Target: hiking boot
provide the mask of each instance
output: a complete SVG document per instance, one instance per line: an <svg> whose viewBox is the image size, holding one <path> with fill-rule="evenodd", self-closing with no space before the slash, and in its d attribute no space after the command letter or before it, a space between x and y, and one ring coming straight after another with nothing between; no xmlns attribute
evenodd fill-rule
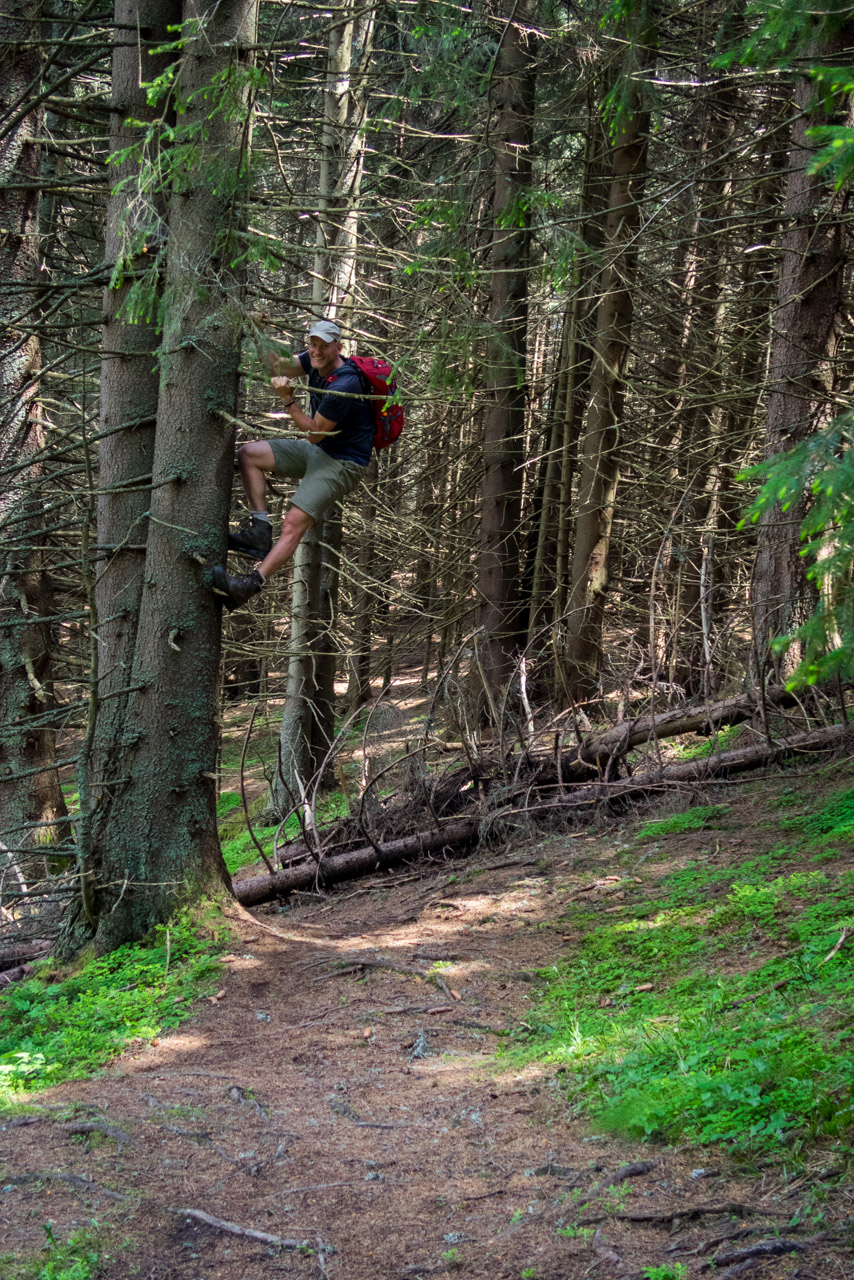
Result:
<svg viewBox="0 0 854 1280"><path fill-rule="evenodd" d="M228 534L228 549L253 558L257 560L263 560L272 548L272 525L269 521L260 519L249 514L242 520L237 530Z"/></svg>
<svg viewBox="0 0 854 1280"><path fill-rule="evenodd" d="M223 605L229 611L242 606L250 599L261 591L265 580L257 570L245 575L229 575L221 564L212 568L212 592L222 598Z"/></svg>

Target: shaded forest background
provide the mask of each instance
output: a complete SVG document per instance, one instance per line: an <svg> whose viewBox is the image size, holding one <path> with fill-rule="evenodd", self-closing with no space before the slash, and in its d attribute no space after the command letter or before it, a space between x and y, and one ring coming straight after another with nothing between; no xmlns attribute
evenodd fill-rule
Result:
<svg viewBox="0 0 854 1280"><path fill-rule="evenodd" d="M233 702L257 703L280 737L279 761L269 770L270 810L284 817L319 781L335 781L335 736L367 702L391 716L399 690L417 681L429 696L429 715L475 764L495 736L533 755L644 713L819 674L827 693L806 698L805 725L847 718L851 547L836 507L812 519L812 559L800 556L811 478L832 471L851 512L847 406L851 380L849 158L851 13L722 5L458 5L432 0L387 5L117 0L112 13L94 0L5 0L2 13L0 463L0 813L2 930L66 928L70 947L93 935L102 950L140 936L179 902L226 880L216 826L221 714ZM221 619L207 576L241 507L233 477L234 441L287 433L263 372L271 341L295 352L316 317L339 322L350 350L391 360L408 424L398 445L377 457L345 510L330 515L252 610ZM753 520L741 521L758 485L744 470L799 445L815 450L778 476ZM276 519L289 491L275 483L271 509ZM423 761L407 751L411 791Z"/></svg>

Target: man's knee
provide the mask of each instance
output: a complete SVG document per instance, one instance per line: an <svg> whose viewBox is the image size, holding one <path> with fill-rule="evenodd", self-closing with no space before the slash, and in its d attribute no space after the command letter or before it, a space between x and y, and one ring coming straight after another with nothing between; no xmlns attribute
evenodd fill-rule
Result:
<svg viewBox="0 0 854 1280"><path fill-rule="evenodd" d="M237 454L238 462L241 470L254 469L265 471L272 471L275 465L275 459L270 445L265 441L255 441L242 444L238 447Z"/></svg>
<svg viewBox="0 0 854 1280"><path fill-rule="evenodd" d="M300 508L293 505L291 505L285 515L283 522L283 531L289 529L302 534L312 527L314 523L314 518Z"/></svg>

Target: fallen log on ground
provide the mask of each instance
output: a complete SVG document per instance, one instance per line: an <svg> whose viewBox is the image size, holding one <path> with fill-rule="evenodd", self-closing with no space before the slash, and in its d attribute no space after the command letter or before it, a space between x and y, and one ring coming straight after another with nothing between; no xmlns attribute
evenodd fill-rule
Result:
<svg viewBox="0 0 854 1280"><path fill-rule="evenodd" d="M480 817L453 820L438 831L432 830L391 841L378 847L368 846L323 859L319 865L313 861L279 871L272 875L264 875L233 882L234 897L245 907L257 905L288 893L313 889L317 883L324 887L374 871L393 867L413 858L446 850L461 851L476 843Z"/></svg>
<svg viewBox="0 0 854 1280"><path fill-rule="evenodd" d="M622 755L632 747L689 733L711 734L717 729L742 723L756 717L760 709L761 699L754 689L738 695L714 702L680 707L658 714L653 714L626 721L585 739L579 746L579 758L586 763L593 764L616 755ZM782 685L767 687L764 692L764 702L777 708L788 708L798 705L798 699Z"/></svg>
<svg viewBox="0 0 854 1280"><path fill-rule="evenodd" d="M24 963L32 961L45 955L51 950L53 944L50 940L38 938L18 942L8 945L0 945L0 970L7 970Z"/></svg>
<svg viewBox="0 0 854 1280"><path fill-rule="evenodd" d="M256 906L293 892L313 889L318 884L325 887L381 869L390 868L428 853L447 852L460 855L477 843L481 823L565 812L577 822L592 821L605 805L645 797L663 788L704 782L780 762L788 756L840 748L848 739L854 741L854 725L847 723L796 735L778 744L763 744L710 756L702 760L676 764L620 780L573 787L553 788L553 795L544 796L542 786L527 787L519 802L493 811L456 818L440 828L324 858L319 866L313 860L267 875L253 877L233 882L234 897L245 907Z"/></svg>

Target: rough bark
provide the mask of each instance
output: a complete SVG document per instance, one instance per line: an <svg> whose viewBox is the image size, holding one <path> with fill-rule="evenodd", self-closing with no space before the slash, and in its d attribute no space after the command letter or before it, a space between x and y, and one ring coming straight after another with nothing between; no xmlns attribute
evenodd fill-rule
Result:
<svg viewBox="0 0 854 1280"><path fill-rule="evenodd" d="M33 289L39 277L39 137L43 112L40 108L23 115L0 142L0 328L0 670L0 838L12 847L52 842L66 832L56 822L67 814L54 764L54 731L42 719L54 704L50 670L50 624L52 594L46 568L39 486L43 483L44 423L39 399L41 358L40 342L32 330L37 318ZM42 9L38 0L13 0L0 17L0 116L40 79L41 51L27 42Z"/></svg>
<svg viewBox="0 0 854 1280"><path fill-rule="evenodd" d="M629 101L622 107L611 150L612 177L605 226L603 254L605 263L601 278L589 406L581 448L577 520L573 550L571 591L568 599L565 657L569 690L578 701L591 697L598 687L602 656L602 627L608 586L611 533L619 473L619 451L634 308L633 289L637 258L636 241L645 177L649 122L649 112L644 109L641 84L635 78L627 89ZM641 31L635 50L642 71L651 61L650 32Z"/></svg>
<svg viewBox="0 0 854 1280"><path fill-rule="evenodd" d="M481 537L478 567L479 623L485 637L481 650L484 674L494 702L512 674L515 651L524 632L519 585L519 524L521 508L523 443L525 412L525 350L528 308L528 215L525 194L530 184L535 74L535 40L526 23L528 3L522 3L510 13L503 29L496 68L494 94L498 113L489 140L495 156L495 179L491 209L492 235L490 254L490 337L484 374L488 395L484 420Z"/></svg>
<svg viewBox="0 0 854 1280"><path fill-rule="evenodd" d="M796 91L797 116L792 126L776 308L773 316L769 364L769 388L765 458L795 447L832 416L833 389L839 372L834 364L842 328L841 303L845 280L846 256L845 231L847 194L834 191L821 176L811 176L807 169L813 153L806 132L828 117L815 106L812 85L801 80ZM799 646L793 645L782 662L769 656L769 645L776 636L788 634L809 617L816 602L815 588L806 580L806 565L800 556L800 525L805 509L791 507L784 513L775 507L760 520L752 600L755 640L760 662L771 661L780 679L800 660ZM847 24L831 42L813 51L817 60L833 61L854 39L854 26Z"/></svg>
<svg viewBox="0 0 854 1280"><path fill-rule="evenodd" d="M157 356L159 341L155 315L126 314L131 283L152 272L159 275L158 252L164 245L168 191L134 192L126 186L111 193L107 206L106 260L111 269L128 250L130 237L145 237L145 253L140 243L122 272L124 283L104 290L100 392L100 431L105 434L98 446L99 490L97 509L97 546L98 570L96 587L99 709L92 768L96 788L112 777L121 777L121 725L126 712L129 685L142 596L145 555L159 383ZM163 104L149 105L141 79L150 80L163 73L176 54L152 54L151 50L174 39L168 28L182 22L181 0L115 0L110 129L111 154L139 141L140 128L126 124L129 118L149 123L163 111ZM139 161L134 157L111 168L116 185L138 173ZM157 161L156 151L146 152L147 163Z"/></svg>
<svg viewBox="0 0 854 1280"><path fill-rule="evenodd" d="M132 673L133 692L122 729L123 777L110 782L95 817L93 868L99 879L97 946L104 951L140 936L170 915L178 903L221 888L228 881L217 838L215 800L220 625L219 608L208 588L205 569L224 555L228 502L233 476L233 437L221 414L235 416L241 325L236 303L241 281L229 265L235 256L228 239L241 199L245 129L238 107L243 95L241 73L255 36L255 6L252 0L225 0L214 10L199 12L193 0L185 0L183 18L199 25L181 54L180 89L186 104L184 122L200 127L198 165L170 195L165 306L151 499L142 600Z"/></svg>

